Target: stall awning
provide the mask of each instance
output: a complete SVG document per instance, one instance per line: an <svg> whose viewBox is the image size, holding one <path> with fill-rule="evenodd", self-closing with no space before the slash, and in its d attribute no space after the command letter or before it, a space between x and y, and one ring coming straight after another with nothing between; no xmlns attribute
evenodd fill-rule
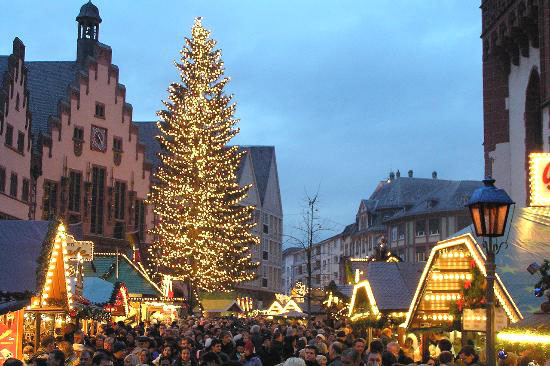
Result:
<svg viewBox="0 0 550 366"><path fill-rule="evenodd" d="M539 277L531 275L526 269L533 262L541 263L545 259L550 259L550 208L541 208L529 207L511 209L508 225L509 231L504 237L497 240L509 242L508 247L504 247L496 257L497 272L520 310L524 315L540 311L540 304L545 300L534 296L534 286ZM482 245L483 240L476 237L471 226L454 235L459 235L467 232L474 236L478 244Z"/></svg>

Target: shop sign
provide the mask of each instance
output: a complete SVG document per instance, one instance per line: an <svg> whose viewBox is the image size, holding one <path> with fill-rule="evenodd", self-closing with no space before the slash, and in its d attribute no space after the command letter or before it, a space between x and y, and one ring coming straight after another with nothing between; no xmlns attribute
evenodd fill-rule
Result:
<svg viewBox="0 0 550 366"><path fill-rule="evenodd" d="M464 309L462 316L463 330L486 332L486 309L481 308L479 309ZM494 321L495 325L495 331L498 331L508 326L508 318L503 308L499 307L500 308L495 308L495 317Z"/></svg>
<svg viewBox="0 0 550 366"><path fill-rule="evenodd" d="M529 156L529 168L530 192L530 206L550 206L550 153L531 153Z"/></svg>
<svg viewBox="0 0 550 366"><path fill-rule="evenodd" d="M67 259L70 261L76 261L80 260L87 261L93 261L93 251L94 245L92 241L86 241L68 240L71 238L68 238L67 243Z"/></svg>
<svg viewBox="0 0 550 366"><path fill-rule="evenodd" d="M9 358L20 358L22 353L21 347L23 328L23 312L21 309L20 311L10 312L4 315L0 316L0 366Z"/></svg>

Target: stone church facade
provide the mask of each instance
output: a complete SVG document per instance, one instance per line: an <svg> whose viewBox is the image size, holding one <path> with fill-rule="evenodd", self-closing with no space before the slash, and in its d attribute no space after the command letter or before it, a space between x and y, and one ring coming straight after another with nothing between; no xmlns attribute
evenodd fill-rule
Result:
<svg viewBox="0 0 550 366"><path fill-rule="evenodd" d="M486 0L481 3L482 17L483 68L484 137L485 173L494 177L498 186L505 189L520 207L529 204L528 155L532 152L550 151L549 103L550 97L550 2L540 0Z"/></svg>

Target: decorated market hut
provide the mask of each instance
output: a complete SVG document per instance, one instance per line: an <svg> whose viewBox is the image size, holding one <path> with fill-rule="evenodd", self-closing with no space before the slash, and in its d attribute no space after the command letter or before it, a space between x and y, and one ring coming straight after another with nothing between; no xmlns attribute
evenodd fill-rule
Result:
<svg viewBox="0 0 550 366"><path fill-rule="evenodd" d="M230 299L205 299L201 301L203 309L203 314L207 317L216 317L234 315L239 315L244 314L244 310L241 307L236 300Z"/></svg>
<svg viewBox="0 0 550 366"><path fill-rule="evenodd" d="M7 350L1 354L21 357L22 339L37 345L43 336L52 335L68 321L75 322L80 313L77 307L79 298L78 289L82 286L73 286L77 279L75 268L71 264L70 248L78 247L73 236L69 234L68 229L77 235L80 231L77 226L67 227L60 221L24 221L0 220L0 246L3 252L0 258L0 291L2 291L2 302L0 306L0 329L5 329L5 334L9 334L9 339L1 345Z"/></svg>
<svg viewBox="0 0 550 366"><path fill-rule="evenodd" d="M423 267L423 263L416 263L392 261L386 262L364 261L355 267L356 274L350 303L348 311L348 315L353 322L361 320L365 327L379 328L399 325L405 319L405 315L409 307Z"/></svg>
<svg viewBox="0 0 550 366"><path fill-rule="evenodd" d="M348 316L349 310L349 305L353 292L353 285L337 285L335 281L331 281L325 289L325 294L326 298L324 299L323 304L325 310L327 314L327 319L333 319L338 320Z"/></svg>
<svg viewBox="0 0 550 366"><path fill-rule="evenodd" d="M481 332L485 330L486 319L485 315L486 271L485 264L486 256L470 234L465 234L439 242L431 251L415 291L403 326L413 332L419 332L425 337L432 332L447 332L451 342L465 342L465 338L479 337ZM499 330L522 319L522 315L497 273L495 280L495 328ZM423 346L427 347L427 342L422 342Z"/></svg>
<svg viewBox="0 0 550 366"><path fill-rule="evenodd" d="M84 277L84 290L83 292L84 298L94 305L102 308L105 312L109 313L114 321L125 320L128 316L130 312L129 303L130 303L129 294L125 284L122 282L109 282L98 277Z"/></svg>
<svg viewBox="0 0 550 366"><path fill-rule="evenodd" d="M112 285L111 289L116 289L118 283L124 284L124 288L123 292L127 294L129 303L124 315L120 313L116 315L119 320L125 320L129 323L135 324L141 321L149 320L152 316L157 319L162 320L166 318L175 318L180 307L184 299L174 297L173 294L162 290L147 274L144 268L139 261L133 261L124 253L95 253L93 261L85 262L83 270L84 276L84 281L90 281L94 278L108 282ZM119 313L122 309L121 307L117 307ZM115 294L111 291L110 295Z"/></svg>

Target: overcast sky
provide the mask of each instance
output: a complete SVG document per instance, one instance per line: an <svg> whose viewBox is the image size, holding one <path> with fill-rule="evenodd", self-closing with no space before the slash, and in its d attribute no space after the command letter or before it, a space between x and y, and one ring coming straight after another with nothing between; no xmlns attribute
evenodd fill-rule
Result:
<svg viewBox="0 0 550 366"><path fill-rule="evenodd" d="M120 67L120 82L126 85L128 102L132 104L134 121L154 120L169 83L179 76L172 64L197 15L204 16L203 23L212 33L223 53L227 75L233 79L226 89L235 94L241 131L235 143L251 145L275 145L286 229L289 233L298 222L305 191L314 192L320 187L320 215L331 222L335 234L353 221L361 198L368 198L379 181L398 168L404 176L410 168L416 177L430 177L434 169L442 179L481 179L483 175L483 148L480 19L479 1L450 0L336 1L258 1L176 1L96 0L103 21L100 27L100 41L113 47L113 63ZM77 28L75 18L83 1L27 1L2 1L0 28L0 54L10 54L13 37L18 36L26 44L26 60L71 60L75 59Z"/></svg>

